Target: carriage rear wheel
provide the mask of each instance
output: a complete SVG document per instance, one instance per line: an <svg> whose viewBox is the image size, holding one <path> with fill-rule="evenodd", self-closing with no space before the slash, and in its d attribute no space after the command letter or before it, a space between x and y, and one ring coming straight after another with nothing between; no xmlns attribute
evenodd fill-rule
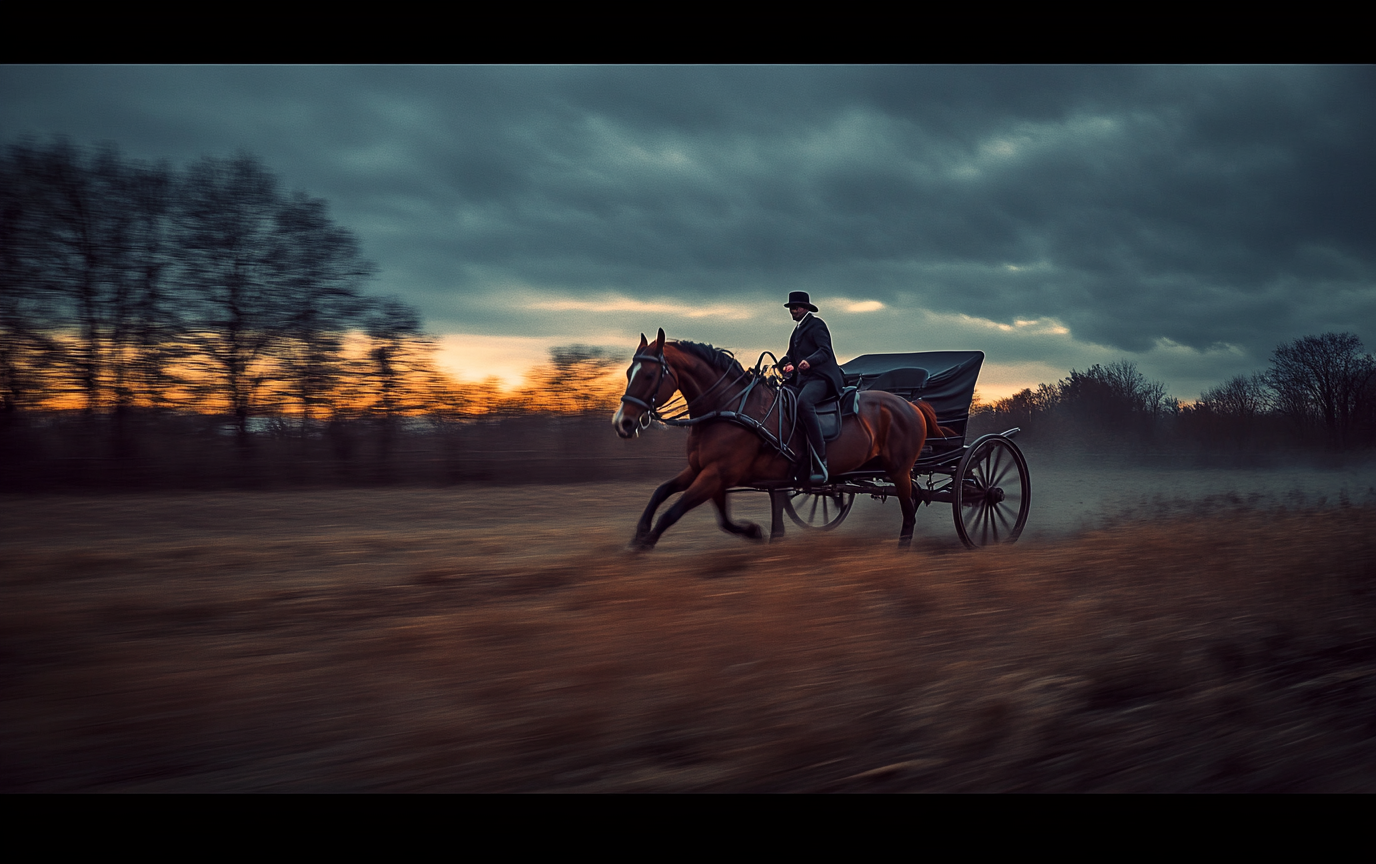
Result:
<svg viewBox="0 0 1376 864"><path fill-rule="evenodd" d="M1025 458L1017 446L1001 435L990 435L981 438L971 445L960 462L952 497L955 527L962 542L969 548L1013 542L1019 537L1025 525L1030 507L1030 484Z"/></svg>
<svg viewBox="0 0 1376 864"><path fill-rule="evenodd" d="M842 523L852 508L855 498L855 493L823 493L794 491L784 499L783 506L789 517L801 528L817 530L831 530Z"/></svg>

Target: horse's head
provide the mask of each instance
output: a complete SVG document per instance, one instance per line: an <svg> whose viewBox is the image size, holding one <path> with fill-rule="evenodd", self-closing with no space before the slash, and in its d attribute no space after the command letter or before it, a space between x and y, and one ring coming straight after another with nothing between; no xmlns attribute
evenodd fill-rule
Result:
<svg viewBox="0 0 1376 864"><path fill-rule="evenodd" d="M655 342L650 343L643 333L627 373L628 383L612 421L618 435L623 438L632 438L652 421L654 411L665 404L678 388L678 382L664 355L665 332L660 328Z"/></svg>

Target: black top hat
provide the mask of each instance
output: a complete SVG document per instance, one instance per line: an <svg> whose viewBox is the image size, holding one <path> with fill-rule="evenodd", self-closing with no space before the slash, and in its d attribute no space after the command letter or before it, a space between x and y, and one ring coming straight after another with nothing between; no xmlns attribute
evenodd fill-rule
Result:
<svg viewBox="0 0 1376 864"><path fill-rule="evenodd" d="M788 302L783 305L786 307L792 307L798 305L804 306L813 312L817 312L818 308L810 302L809 293L800 291L790 292Z"/></svg>

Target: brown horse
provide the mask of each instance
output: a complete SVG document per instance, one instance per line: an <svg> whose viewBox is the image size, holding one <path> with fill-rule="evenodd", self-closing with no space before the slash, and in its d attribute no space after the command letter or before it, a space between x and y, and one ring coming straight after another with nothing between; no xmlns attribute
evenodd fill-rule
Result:
<svg viewBox="0 0 1376 864"><path fill-rule="evenodd" d="M757 524L732 522L728 512L727 489L741 485L787 484L794 466L756 431L725 419L713 419L691 426L687 444L688 467L655 490L637 526L633 546L652 549L663 533L688 511L711 499L716 506L721 529L760 540L764 535ZM679 390L685 400L688 418L699 418L719 410L736 411L753 378L728 352L693 342L666 342L662 328L653 344L643 335L627 373L628 384L612 423L621 438L634 437ZM827 446L830 475L844 474L876 460L894 484L903 515L899 546L909 545L916 517L910 472L929 434L939 436L935 413L924 403L914 404L883 390L860 393L859 414L845 419L840 437ZM747 396L743 412L759 419L768 413L775 397L773 389L756 385ZM656 510L671 494L684 493L651 528ZM785 422L782 433L786 441L793 432Z"/></svg>

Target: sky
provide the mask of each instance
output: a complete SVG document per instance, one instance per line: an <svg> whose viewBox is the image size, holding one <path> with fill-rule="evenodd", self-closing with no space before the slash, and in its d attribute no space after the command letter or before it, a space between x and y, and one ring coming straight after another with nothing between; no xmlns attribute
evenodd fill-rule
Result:
<svg viewBox="0 0 1376 864"><path fill-rule="evenodd" d="M1351 331L1376 350L1376 67L1226 66L577 66L8 66L0 66L0 143L62 135L81 145L113 142L125 156L183 166L205 156L257 155L287 188L327 199L333 219L355 233L378 270L369 293L398 296L419 309L449 371L468 381L496 374L512 385L554 345L596 344L630 356L642 332L727 346L749 365L764 349L783 354L793 323L783 305L790 291L810 291L842 361L864 353L972 349L987 353L978 391L986 400L1124 358L1186 402L1233 376L1262 370L1276 345L1309 334Z"/></svg>

